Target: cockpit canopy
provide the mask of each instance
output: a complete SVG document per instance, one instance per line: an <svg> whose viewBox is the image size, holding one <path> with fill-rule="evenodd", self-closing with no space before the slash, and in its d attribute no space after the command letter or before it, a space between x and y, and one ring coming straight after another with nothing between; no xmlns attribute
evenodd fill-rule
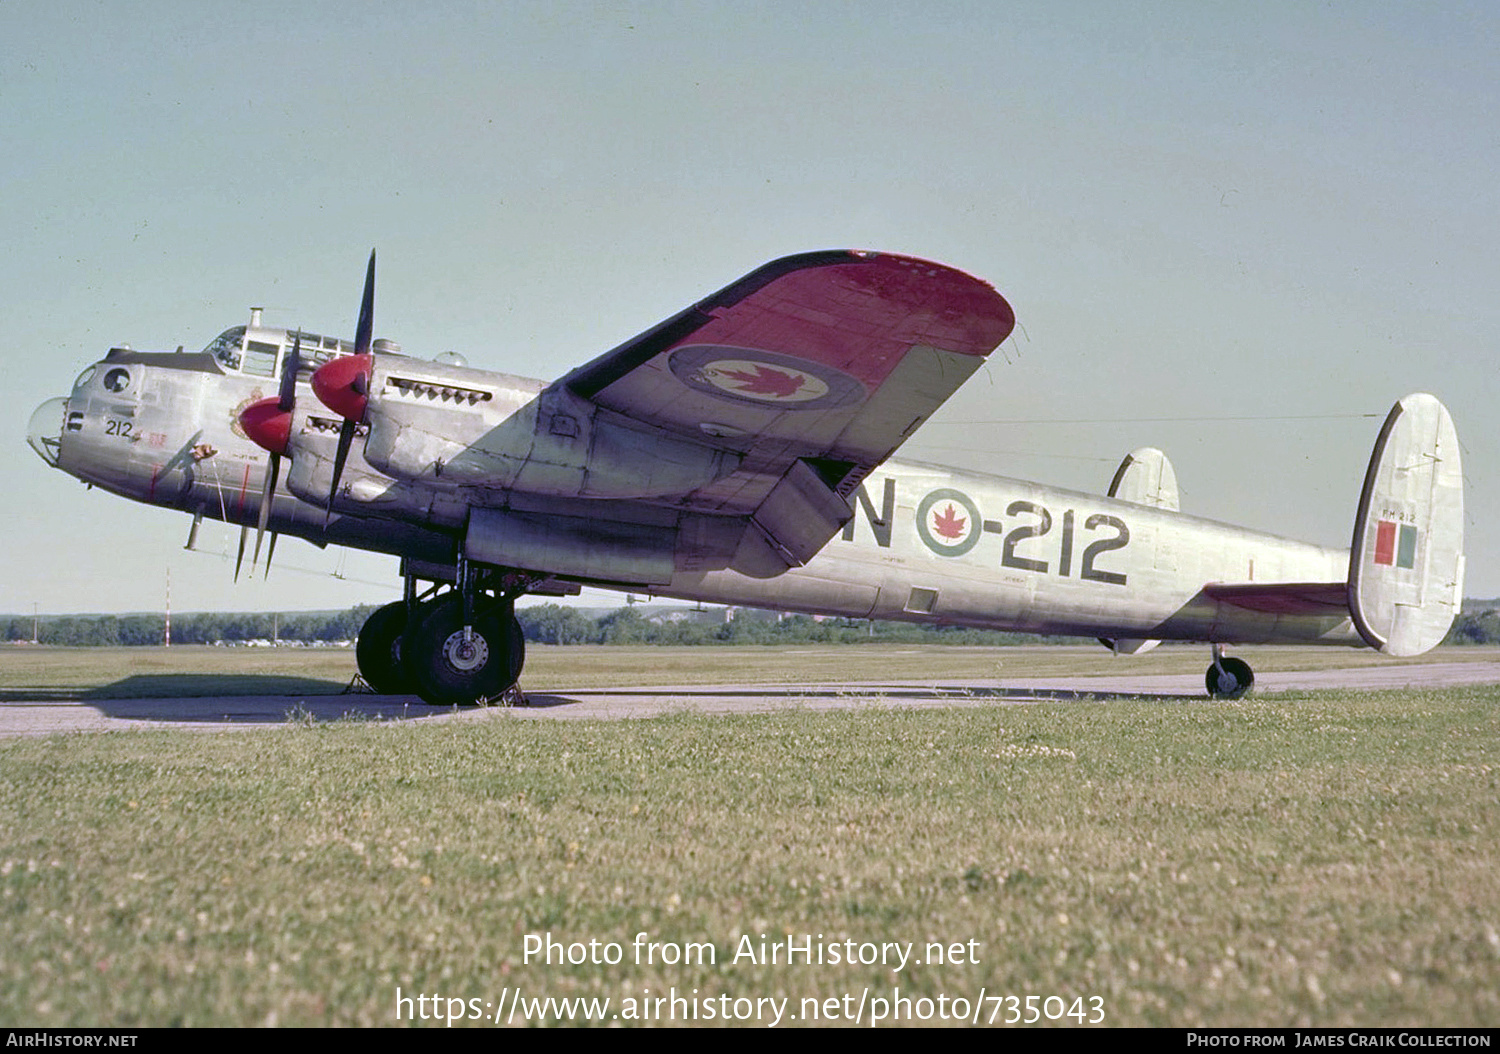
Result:
<svg viewBox="0 0 1500 1054"><path fill-rule="evenodd" d="M225 371L266 378L277 377L281 357L292 345L295 338L300 338L300 373L308 373L336 356L353 353L352 345L337 338L293 330L267 329L242 325L227 329L205 347L204 353L212 356Z"/></svg>
<svg viewBox="0 0 1500 1054"><path fill-rule="evenodd" d="M239 371L242 359L242 351L247 327L242 325L225 330L204 348L203 352L212 356L228 370Z"/></svg>

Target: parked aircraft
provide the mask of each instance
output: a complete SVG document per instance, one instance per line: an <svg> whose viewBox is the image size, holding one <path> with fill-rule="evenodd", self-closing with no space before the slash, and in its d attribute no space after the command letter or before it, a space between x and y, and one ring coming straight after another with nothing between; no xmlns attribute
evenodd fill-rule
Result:
<svg viewBox="0 0 1500 1054"><path fill-rule="evenodd" d="M892 455L1012 331L1014 313L987 283L945 266L894 254L828 250L778 259L552 383L468 367L452 355L427 362L373 337L375 256L372 252L354 341L264 325L260 309L195 353L144 353L117 346L33 415L29 442L48 463L104 490L193 514L192 540L204 516L241 525L239 560L255 528L254 566L266 531L329 543L400 555L405 596L371 614L358 639L358 669L373 688L445 705L501 697L519 682L525 646L512 606L522 594L562 595L590 587L831 615L1095 636L1118 652L1141 652L1163 639L1209 642L1208 693L1231 697L1252 686L1253 671L1221 645L1272 642L1366 645L1393 655L1417 655L1441 641L1462 601L1462 489L1458 440L1447 410L1430 394L1400 399L1381 429L1358 503L1350 550L1313 546L1180 513L1175 471L1160 450L1138 449L1125 458L1104 496L895 459Z"/></svg>

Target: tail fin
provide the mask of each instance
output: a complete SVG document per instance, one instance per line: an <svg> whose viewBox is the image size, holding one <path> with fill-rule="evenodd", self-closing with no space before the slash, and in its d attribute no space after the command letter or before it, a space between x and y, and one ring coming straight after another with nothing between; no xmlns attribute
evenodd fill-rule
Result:
<svg viewBox="0 0 1500 1054"><path fill-rule="evenodd" d="M1463 482L1458 437L1449 413L1436 397L1420 392L1401 399L1391 410L1374 448L1357 513L1350 558L1349 603L1356 629L1370 646L1390 655L1409 656L1426 652L1443 640L1461 606L1464 569L1463 542Z"/></svg>
<svg viewBox="0 0 1500 1054"><path fill-rule="evenodd" d="M1133 451L1124 458L1114 476L1107 493L1111 497L1138 504L1175 511L1179 510L1179 492L1175 470L1163 452L1156 448L1144 447Z"/></svg>
<svg viewBox="0 0 1500 1054"><path fill-rule="evenodd" d="M1174 468L1164 453L1156 448L1142 447L1126 455L1115 473L1107 493L1111 497L1141 505L1179 511L1179 491ZM1156 639L1134 638L1099 638L1100 642L1117 654L1137 655L1153 649L1161 642Z"/></svg>

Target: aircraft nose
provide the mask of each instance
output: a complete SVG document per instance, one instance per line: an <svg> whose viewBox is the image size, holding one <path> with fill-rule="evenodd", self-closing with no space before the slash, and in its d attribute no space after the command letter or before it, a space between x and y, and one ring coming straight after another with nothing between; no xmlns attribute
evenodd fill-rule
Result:
<svg viewBox="0 0 1500 1054"><path fill-rule="evenodd" d="M49 466L57 467L66 415L67 399L61 397L48 400L39 406L33 413L28 424L27 443Z"/></svg>

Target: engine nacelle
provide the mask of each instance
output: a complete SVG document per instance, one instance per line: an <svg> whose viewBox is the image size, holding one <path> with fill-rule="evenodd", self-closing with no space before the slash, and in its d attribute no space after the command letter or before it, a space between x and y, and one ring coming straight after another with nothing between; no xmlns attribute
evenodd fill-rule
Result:
<svg viewBox="0 0 1500 1054"><path fill-rule="evenodd" d="M478 486L563 497L627 499L667 497L689 493L735 471L741 455L645 428L556 386L545 388L519 378L500 378L508 384L496 386L496 375L443 364L378 357L366 413L370 434L364 446L365 459L376 470L393 478L441 486Z"/></svg>

